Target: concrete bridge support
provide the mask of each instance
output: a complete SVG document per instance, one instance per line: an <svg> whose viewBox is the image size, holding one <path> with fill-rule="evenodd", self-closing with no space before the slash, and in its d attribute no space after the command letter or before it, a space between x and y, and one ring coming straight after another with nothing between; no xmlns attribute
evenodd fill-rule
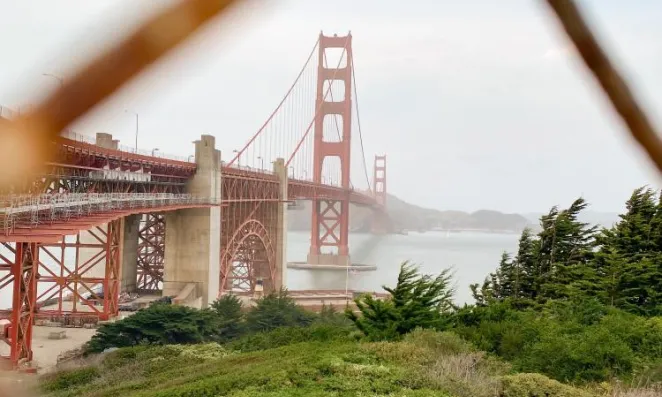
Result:
<svg viewBox="0 0 662 397"><path fill-rule="evenodd" d="M277 214L277 240L275 244L276 248L275 273L273 284L274 289L277 290L287 286L286 274L287 272L287 218L288 192L288 172L284 159L280 158L274 162L274 172L278 177L280 185L280 195L281 201L278 205Z"/></svg>
<svg viewBox="0 0 662 397"><path fill-rule="evenodd" d="M206 307L217 298L219 287L221 215L220 206L210 208L186 209L166 213L166 233L163 296L177 296L185 289L190 289L190 283L195 285L196 293L201 299L201 306ZM187 191L192 195L221 200L221 176L220 151L215 149L215 137L204 134L195 144L195 160L197 164L197 174L188 182Z"/></svg>
<svg viewBox="0 0 662 397"><path fill-rule="evenodd" d="M122 219L123 235L121 273L120 272L121 282L121 292L135 292L137 288L137 274L138 248L139 230L141 215L132 215Z"/></svg>

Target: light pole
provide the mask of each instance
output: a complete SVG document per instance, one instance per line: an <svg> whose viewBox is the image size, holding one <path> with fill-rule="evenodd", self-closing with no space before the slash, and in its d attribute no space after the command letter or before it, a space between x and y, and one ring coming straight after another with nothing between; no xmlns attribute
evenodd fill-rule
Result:
<svg viewBox="0 0 662 397"><path fill-rule="evenodd" d="M139 124L139 115L137 112L127 109L125 109L126 114L127 113L131 113L135 114L135 128L136 126L135 135L135 151L137 154L138 150L138 144Z"/></svg>
<svg viewBox="0 0 662 397"><path fill-rule="evenodd" d="M194 159L194 155L189 155L187 160L189 161L187 162L193 162L192 159L193 157Z"/></svg>
<svg viewBox="0 0 662 397"><path fill-rule="evenodd" d="M241 159L239 155L239 151L235 149L236 150L232 150L234 151L232 152L237 154L237 164L240 169L241 167Z"/></svg>
<svg viewBox="0 0 662 397"><path fill-rule="evenodd" d="M261 164L261 171L263 171L263 173L265 169L264 168L264 159L260 156L258 156L257 159L260 160Z"/></svg>
<svg viewBox="0 0 662 397"><path fill-rule="evenodd" d="M151 153L153 158L155 156L155 152L159 151L159 148L155 148L151 150L153 151Z"/></svg>

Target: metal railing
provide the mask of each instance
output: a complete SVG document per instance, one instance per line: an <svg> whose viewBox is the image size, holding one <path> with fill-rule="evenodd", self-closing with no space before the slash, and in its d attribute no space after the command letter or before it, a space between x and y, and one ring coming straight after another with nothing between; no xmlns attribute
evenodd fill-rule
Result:
<svg viewBox="0 0 662 397"><path fill-rule="evenodd" d="M164 153L157 150L149 150L126 146L124 145L118 145L117 150L126 153L137 154L157 158L180 161L190 163L194 163L193 156L181 156ZM96 138L83 134L78 133L72 130L64 130L60 135L65 138L78 142L92 145L96 145ZM7 119L13 119L17 116L26 112L17 111L5 106L0 106L0 117Z"/></svg>
<svg viewBox="0 0 662 397"><path fill-rule="evenodd" d="M224 167L246 171L267 174L272 175L276 173L272 170L274 169L266 168L260 168L248 166L240 165L236 163L231 165L229 165L229 163L225 161L221 161L221 167L224 168Z"/></svg>
<svg viewBox="0 0 662 397"><path fill-rule="evenodd" d="M34 227L55 222L65 222L73 218L78 218L100 213L133 209L188 205L220 205L220 198L198 197L187 194L151 193L61 193L56 194L0 196L0 228L7 235L11 234L17 227Z"/></svg>
<svg viewBox="0 0 662 397"><path fill-rule="evenodd" d="M157 150L148 150L122 145L118 145L117 150L126 153L136 154L151 157L185 162L190 163L194 163L193 156L180 156L164 153ZM96 138L77 133L71 130L67 130L62 132L61 136L74 141L94 145L96 145Z"/></svg>

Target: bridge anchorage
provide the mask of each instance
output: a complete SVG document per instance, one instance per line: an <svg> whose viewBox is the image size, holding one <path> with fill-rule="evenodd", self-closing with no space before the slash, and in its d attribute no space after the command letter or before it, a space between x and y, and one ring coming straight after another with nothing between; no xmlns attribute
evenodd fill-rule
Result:
<svg viewBox="0 0 662 397"><path fill-rule="evenodd" d="M301 70L279 105L241 150L235 150L228 162L222 161L214 136L204 134L195 143L195 155L182 158L124 147L108 133L97 133L95 140L66 130L52 144L53 158L40 171L0 194L0 310L0 337L0 365L9 368L31 368L33 325L92 327L103 321L114 321L123 309L134 309L162 296L171 296L174 303L204 308L223 294L233 293L251 299L287 286L286 267L322 270L376 270L376 265L351 264L349 247L350 205L368 208L372 214L365 222L375 234L391 231L386 212L386 156L376 156L372 181L367 170L359 118L351 36L320 36ZM288 218L302 202L311 202L311 244L305 263L286 263ZM355 293L344 284L324 290L289 291L299 302L313 309L328 302L344 305ZM341 51L339 59L330 59L334 50ZM359 167L350 168L352 158ZM357 130L359 139L350 139Z"/></svg>

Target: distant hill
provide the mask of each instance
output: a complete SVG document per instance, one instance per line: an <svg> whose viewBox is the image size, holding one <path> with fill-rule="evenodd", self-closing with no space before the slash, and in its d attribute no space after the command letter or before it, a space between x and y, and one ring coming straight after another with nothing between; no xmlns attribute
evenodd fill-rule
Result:
<svg viewBox="0 0 662 397"><path fill-rule="evenodd" d="M531 223L526 217L518 214L508 214L490 210L481 210L471 213L450 210L444 211L426 208L408 203L390 194L387 198L387 209L395 228L409 230L434 230L477 231L507 233L518 233ZM299 210L288 211L289 216L288 223L290 230L309 230L311 222L310 215L311 208L309 202L304 202ZM370 209L353 206L350 209L350 229L355 230L365 230L369 223Z"/></svg>

